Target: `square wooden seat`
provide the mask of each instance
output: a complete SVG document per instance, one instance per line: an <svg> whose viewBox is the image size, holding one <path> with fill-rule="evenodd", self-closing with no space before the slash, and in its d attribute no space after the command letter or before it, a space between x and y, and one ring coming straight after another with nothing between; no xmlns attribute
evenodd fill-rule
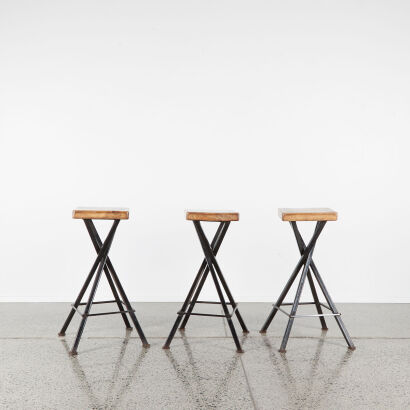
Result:
<svg viewBox="0 0 410 410"><path fill-rule="evenodd" d="M77 207L73 212L73 219L90 219L113 220L122 220L129 219L129 208L95 207Z"/></svg>
<svg viewBox="0 0 410 410"><path fill-rule="evenodd" d="M336 221L338 216L337 212L329 208L280 208L278 211L280 217L282 221Z"/></svg>
<svg viewBox="0 0 410 410"><path fill-rule="evenodd" d="M186 220L197 221L223 222L238 221L239 219L239 213L232 211L198 211L190 210L186 212Z"/></svg>

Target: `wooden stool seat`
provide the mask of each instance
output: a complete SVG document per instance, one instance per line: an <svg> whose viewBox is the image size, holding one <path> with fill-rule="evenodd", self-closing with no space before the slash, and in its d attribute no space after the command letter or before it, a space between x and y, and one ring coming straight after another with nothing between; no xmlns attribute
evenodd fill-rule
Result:
<svg viewBox="0 0 410 410"><path fill-rule="evenodd" d="M186 220L199 221L222 222L239 221L239 213L232 211L195 211L191 210L186 212Z"/></svg>
<svg viewBox="0 0 410 410"><path fill-rule="evenodd" d="M113 220L122 220L129 219L129 212L128 208L96 207L77 207L73 212L73 219L90 219Z"/></svg>
<svg viewBox="0 0 410 410"><path fill-rule="evenodd" d="M280 208L278 211L280 219L283 221L336 221L338 216L337 212L329 208Z"/></svg>

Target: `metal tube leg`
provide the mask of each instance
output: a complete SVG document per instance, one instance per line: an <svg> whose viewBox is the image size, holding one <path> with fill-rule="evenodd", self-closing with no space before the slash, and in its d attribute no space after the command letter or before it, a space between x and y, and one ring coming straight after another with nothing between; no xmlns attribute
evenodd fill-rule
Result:
<svg viewBox="0 0 410 410"><path fill-rule="evenodd" d="M185 300L179 312L172 328L164 345L163 344L163 349L169 349L171 343L179 326L185 312L188 306L191 299L192 295L197 287L200 279L202 280L199 285L201 289L204 282L209 271L203 270L200 269L195 279ZM186 323L181 326L182 330ZM202 269L202 264L201 267Z"/></svg>
<svg viewBox="0 0 410 410"><path fill-rule="evenodd" d="M313 247L309 253L309 254L301 276L300 280L294 301L291 311L286 330L285 331L279 352L284 353L286 352L286 347L291 330L293 325L294 319L294 315L296 314L304 284L312 257L313 251Z"/></svg>
<svg viewBox="0 0 410 410"><path fill-rule="evenodd" d="M322 315L323 313L315 287L313 279L309 268L307 275L308 280L316 308L318 315ZM300 253L302 255L304 251L304 246L303 241L297 226L296 222L292 221L290 223L294 232ZM318 316L321 324L322 330L328 330L325 320L323 316Z"/></svg>
<svg viewBox="0 0 410 410"><path fill-rule="evenodd" d="M192 298L191 302L188 303L188 310L187 310L185 315L181 313L181 317L184 316L183 320L180 327L179 328L180 330L184 330L192 312L198 299L200 293L207 278L209 273L209 269L207 265L206 264L206 268L205 268L200 281ZM182 310L183 313L186 310Z"/></svg>
<svg viewBox="0 0 410 410"><path fill-rule="evenodd" d="M234 299L221 270L215 256L217 255L213 252L211 247L210 256L213 264L215 268L216 272L228 298L229 301L234 309L236 309L235 312L242 329L244 333L249 333L249 332L246 326L238 309L237 310L237 305ZM204 234L205 241L206 239L206 243L209 247L209 244ZM229 222L226 223L229 225Z"/></svg>
<svg viewBox="0 0 410 410"><path fill-rule="evenodd" d="M95 277L93 286L82 318L77 334L73 347L70 353L72 355L77 355L77 351L80 340L87 320L89 312L91 308L96 291L106 259L105 256L100 263Z"/></svg>
<svg viewBox="0 0 410 410"><path fill-rule="evenodd" d="M130 303L127 297L116 272L109 258L107 256L107 266L112 278L125 305L127 309L140 338L144 347L148 347L150 346L146 338L138 321ZM91 228L97 243L101 243L101 240L93 224L89 226Z"/></svg>
<svg viewBox="0 0 410 410"><path fill-rule="evenodd" d="M65 333L75 313L75 308L77 308L81 302L82 299L90 283L93 276L98 265L98 263L95 263L86 279L85 283L81 289L79 294L76 300L73 305L74 305L70 311L59 333L57 334L60 336L65 336Z"/></svg>
<svg viewBox="0 0 410 410"><path fill-rule="evenodd" d="M142 342L144 348L149 348L150 346L137 319L132 307L115 271L113 270L111 271L112 277L114 281L124 303L125 304L130 316L133 323Z"/></svg>
<svg viewBox="0 0 410 410"><path fill-rule="evenodd" d="M109 237L114 226L114 224L109 234L107 237L105 242L103 246L100 250L94 263L78 296L73 305L74 305L69 314L63 326L58 335L61 336L65 336L65 333L74 315L76 309L79 305L87 289L96 270L105 251L105 250L109 243L107 240ZM114 233L116 228L118 224L115 226Z"/></svg>
<svg viewBox="0 0 410 410"><path fill-rule="evenodd" d="M243 352L243 351L240 343L227 306L220 286L214 268L212 261L212 252L208 241L203 231L199 221L193 221L195 227L203 249L208 266L215 284L216 289L227 320L230 329L237 349L238 354Z"/></svg>
<svg viewBox="0 0 410 410"><path fill-rule="evenodd" d="M314 275L325 297L328 304L331 309L332 313L338 314L338 311L330 296L315 264L312 260L310 265ZM355 347L351 338L340 316L335 316L335 319L347 343L350 350L355 350ZM305 244L299 233L300 242L304 248Z"/></svg>
<svg viewBox="0 0 410 410"><path fill-rule="evenodd" d="M338 311L330 296L322 279L317 269L312 267L313 272L326 299L329 306L334 314L338 314ZM335 316L335 319L347 343L350 350L355 350L356 348L343 322L340 316Z"/></svg>
<svg viewBox="0 0 410 410"><path fill-rule="evenodd" d="M215 262L216 271L218 275L229 301L234 309L238 307L230 291L221 271L216 261ZM235 314L242 329L243 333L249 333L249 332L239 311L239 309L235 309Z"/></svg>
<svg viewBox="0 0 410 410"><path fill-rule="evenodd" d="M99 252L102 245L98 234L92 220L84 220L86 227L91 239L97 253ZM120 311L122 311L123 307L114 283L111 277L110 272L108 268L108 262L104 267L104 271L108 282L111 289L117 305ZM121 313L122 318L127 329L131 330L132 328L127 317L126 313ZM110 260L107 255L107 262Z"/></svg>
<svg viewBox="0 0 410 410"><path fill-rule="evenodd" d="M308 252L304 252L295 268L290 277L278 299L260 331L260 333L266 333L267 330L272 321L275 316L278 309L281 305L291 287L299 272L301 268L308 256L308 254L313 247L316 241L324 227L325 223L321 223L323 224L318 224L312 237L308 245L305 249Z"/></svg>
<svg viewBox="0 0 410 410"><path fill-rule="evenodd" d="M191 314L193 309L193 305L189 305L191 300L193 294L195 293L193 300L196 302L200 292L208 274L209 270L207 267L206 260L204 260L189 291L187 296L179 312L172 328L164 345L163 344L163 349L169 349L171 343L180 324L185 312L189 306L189 314ZM218 228L213 240L213 244L219 249L220 243L221 243L226 232L225 226L221 223ZM182 330L184 329L189 317L189 315L185 315L185 317L180 329Z"/></svg>
<svg viewBox="0 0 410 410"><path fill-rule="evenodd" d="M115 220L109 234L101 251L103 254L97 270L93 285L90 294L89 299L85 308L83 316L77 334L73 347L71 351L71 355L76 355L79 343L87 320L99 282L104 265L105 265L109 250L113 240L113 238L119 222L119 220Z"/></svg>
<svg viewBox="0 0 410 410"><path fill-rule="evenodd" d="M202 264L201 263L200 271L202 270L203 274L201 280L189 305L187 312L184 317L181 325L179 329L184 330L192 312L195 306L197 300L208 275L209 269L206 262L205 258ZM218 227L218 229L212 241L211 246L214 254L216 255L224 238L230 223L231 222L221 222ZM183 308L182 311L186 311Z"/></svg>
<svg viewBox="0 0 410 410"><path fill-rule="evenodd" d="M309 270L307 274L307 276L309 284L314 301L316 308L318 314L320 315L324 314L321 306L319 300L315 287L311 273L309 268ZM320 321L322 329L323 330L328 330L328 328L326 324L326 322L323 316L319 316Z"/></svg>

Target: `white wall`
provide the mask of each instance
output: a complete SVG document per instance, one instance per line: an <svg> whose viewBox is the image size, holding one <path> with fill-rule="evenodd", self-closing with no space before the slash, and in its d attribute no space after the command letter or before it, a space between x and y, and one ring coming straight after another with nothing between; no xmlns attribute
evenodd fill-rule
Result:
<svg viewBox="0 0 410 410"><path fill-rule="evenodd" d="M218 0L152 1L44 1L0 0L0 164L1 186L0 217L0 301L73 301L95 256L82 222L71 219L71 209L78 205L129 206L132 219L120 224L111 257L132 301L178 301L184 297L201 260L201 251L192 224L184 220L184 208L236 209L242 213L240 223L233 223L218 258L234 294L239 301L274 301L299 257L290 227L277 218L277 207L329 206L340 212L340 221L329 223L318 243L315 260L337 302L410 302L410 279L408 263L410 188L409 134L410 128L410 3L406 1L236 1Z"/></svg>

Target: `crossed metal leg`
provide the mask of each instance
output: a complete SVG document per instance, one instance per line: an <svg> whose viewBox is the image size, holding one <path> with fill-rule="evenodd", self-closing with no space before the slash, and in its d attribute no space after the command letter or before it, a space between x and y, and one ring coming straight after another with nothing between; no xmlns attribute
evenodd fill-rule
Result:
<svg viewBox="0 0 410 410"><path fill-rule="evenodd" d="M104 242L102 242L94 225L91 219L83 219L95 249L97 253L97 257L76 300L72 306L72 308L58 336L64 336L67 329L76 311L82 318L72 350L70 352L71 355L76 355L83 331L88 317L115 314L121 314L125 325L127 329L132 329L126 314L128 313L138 333L144 347L149 347L149 345L135 315L135 311L132 307L120 282L108 255L116 230L120 221L115 220ZM114 300L94 302L94 299L103 270L114 296ZM93 304L105 304L108 303L116 303L120 311L116 311L90 314L90 311ZM94 281L90 292L88 301L82 304L81 301L94 275L95 275ZM79 306L85 306L84 312L79 311Z"/></svg>
<svg viewBox="0 0 410 410"><path fill-rule="evenodd" d="M325 322L324 316L334 316L337 323L348 345L349 349L354 350L355 348L351 338L346 329L338 311L328 292L312 258L316 242L327 221L318 221L313 235L307 246L305 244L298 229L296 222L292 221L291 224L300 251L301 257L291 276L259 333L265 333L276 314L278 310L286 314L289 318L288 322L279 351L285 353L288 340L293 324L295 318L302 317L319 317L323 330L328 330ZM299 273L303 265L303 269L293 303L282 303ZM307 276L313 297L314 302L300 302L302 291ZM304 305L311 304L316 305L317 314L313 315L297 315L297 309L300 304ZM328 305L321 303L318 298L311 271L319 285L326 300ZM283 310L280 306L292 306L290 314ZM326 314L322 313L322 306L333 313Z"/></svg>
<svg viewBox="0 0 410 410"><path fill-rule="evenodd" d="M203 261L188 294L185 300L163 348L168 349L181 322L184 317L180 330L184 330L187 323L191 315L202 316L221 317L226 318L230 329L238 352L243 352L234 326L231 317L235 314L241 326L244 333L248 333L248 330L237 307L237 305L230 291L220 268L216 260L216 255L228 229L230 222L220 222L219 227L210 245L201 226L200 221L193 221L197 233L205 256ZM209 273L210 272L216 288L220 302L199 301L198 298ZM196 303L201 304L221 304L224 312L223 315L199 313L192 313ZM229 302L226 302L222 289L224 290ZM227 305L231 305L233 310L230 313Z"/></svg>

